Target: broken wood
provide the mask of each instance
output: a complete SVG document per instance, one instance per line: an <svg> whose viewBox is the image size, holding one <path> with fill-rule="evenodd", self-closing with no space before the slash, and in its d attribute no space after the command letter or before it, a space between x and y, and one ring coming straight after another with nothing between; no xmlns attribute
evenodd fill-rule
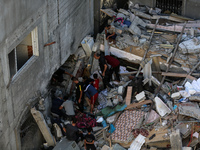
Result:
<svg viewBox="0 0 200 150"><path fill-rule="evenodd" d="M111 9L100 9L100 11L104 13L110 17L116 16L118 14L116 12Z"/></svg>
<svg viewBox="0 0 200 150"><path fill-rule="evenodd" d="M56 43L54 40L54 42L48 43L43 46L45 47Z"/></svg>
<svg viewBox="0 0 200 150"><path fill-rule="evenodd" d="M196 68L200 65L200 60L193 68L188 75L189 77L191 75ZM184 85L186 83L186 79L185 79L182 85Z"/></svg>
<svg viewBox="0 0 200 150"><path fill-rule="evenodd" d="M148 53L151 42L154 35L155 30L157 25L159 21L159 19L157 19L156 22L154 29L152 33L149 41L149 45L147 49L146 50L141 62L144 60L145 60L147 53ZM140 66L136 75L136 78L138 76L142 68L141 66Z"/></svg>
<svg viewBox="0 0 200 150"><path fill-rule="evenodd" d="M174 60L174 58L178 49L179 44L182 38L183 33L186 25L187 23L186 21L182 29L181 34L178 40L175 48L173 54L171 58L168 66L166 72L168 72L171 65ZM163 84L166 77L167 76L163 76L163 77L159 86L156 91L156 95L158 93L162 86L162 84Z"/></svg>
<svg viewBox="0 0 200 150"><path fill-rule="evenodd" d="M128 86L127 91L126 100L126 104L127 106L130 105L131 101L132 93L132 86Z"/></svg>
<svg viewBox="0 0 200 150"><path fill-rule="evenodd" d="M164 76L177 77L184 77L192 80L196 80L196 78L191 76L187 74L177 73L166 72L162 72L162 74L160 75Z"/></svg>
<svg viewBox="0 0 200 150"><path fill-rule="evenodd" d="M126 109L126 110L134 108L140 108L142 105L149 104L153 103L152 100L146 100L144 101L143 101L139 103L133 103L127 106Z"/></svg>

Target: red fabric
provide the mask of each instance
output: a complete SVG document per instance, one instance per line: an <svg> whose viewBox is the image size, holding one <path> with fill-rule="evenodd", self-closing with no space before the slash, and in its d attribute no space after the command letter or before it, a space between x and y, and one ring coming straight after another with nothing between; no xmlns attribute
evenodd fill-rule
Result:
<svg viewBox="0 0 200 150"><path fill-rule="evenodd" d="M96 100L98 97L98 93L95 94L95 95L91 97L91 102L90 103L94 105L96 101Z"/></svg>
<svg viewBox="0 0 200 150"><path fill-rule="evenodd" d="M115 58L111 56L107 55L106 57L105 55L105 58L108 64L112 66L112 67L116 67L120 64L119 60L118 60Z"/></svg>
<svg viewBox="0 0 200 150"><path fill-rule="evenodd" d="M93 85L97 91L99 88L99 79L94 79Z"/></svg>
<svg viewBox="0 0 200 150"><path fill-rule="evenodd" d="M81 113L79 114L78 114L74 117L77 118L77 122L76 125L78 128L82 128L95 127L97 124L96 119L89 117L86 116L86 114Z"/></svg>

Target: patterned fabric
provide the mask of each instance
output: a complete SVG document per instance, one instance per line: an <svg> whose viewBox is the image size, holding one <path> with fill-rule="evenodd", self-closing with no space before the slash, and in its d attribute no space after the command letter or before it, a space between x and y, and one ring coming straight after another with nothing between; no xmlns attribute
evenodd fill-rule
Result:
<svg viewBox="0 0 200 150"><path fill-rule="evenodd" d="M145 114L145 112L141 111L135 111L137 110L129 111L128 110L121 114L121 115L117 121L115 125L116 130L114 132L111 136L113 141L122 143L122 142L126 143L130 141L134 138L132 132L133 129L138 128L138 125L140 125L142 121L143 117Z"/></svg>
<svg viewBox="0 0 200 150"><path fill-rule="evenodd" d="M75 117L77 120L76 126L79 128L83 128L94 127L97 125L96 119L90 117L83 113L80 113L75 116Z"/></svg>

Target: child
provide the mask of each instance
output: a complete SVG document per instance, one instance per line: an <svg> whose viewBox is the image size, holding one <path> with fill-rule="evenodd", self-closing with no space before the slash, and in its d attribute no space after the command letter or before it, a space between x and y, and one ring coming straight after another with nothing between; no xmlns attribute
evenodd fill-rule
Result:
<svg viewBox="0 0 200 150"><path fill-rule="evenodd" d="M84 145L86 150L96 150L96 148L94 144L95 137L94 136L91 132L92 132L92 127L90 127L87 129L88 131L87 135L85 135Z"/></svg>
<svg viewBox="0 0 200 150"><path fill-rule="evenodd" d="M99 87L99 83L98 74L94 73L96 74L93 74L94 82L93 80L93 85L98 92Z"/></svg>

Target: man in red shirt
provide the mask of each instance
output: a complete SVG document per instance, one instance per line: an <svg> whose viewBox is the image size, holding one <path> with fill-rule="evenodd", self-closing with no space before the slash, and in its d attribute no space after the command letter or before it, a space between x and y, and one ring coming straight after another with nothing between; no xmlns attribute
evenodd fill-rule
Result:
<svg viewBox="0 0 200 150"><path fill-rule="evenodd" d="M120 78L119 71L120 64L119 60L109 55L105 55L107 56L104 56L108 64L111 65L110 73L112 78L112 76L113 70L115 72L116 76L118 82L120 82Z"/></svg>

